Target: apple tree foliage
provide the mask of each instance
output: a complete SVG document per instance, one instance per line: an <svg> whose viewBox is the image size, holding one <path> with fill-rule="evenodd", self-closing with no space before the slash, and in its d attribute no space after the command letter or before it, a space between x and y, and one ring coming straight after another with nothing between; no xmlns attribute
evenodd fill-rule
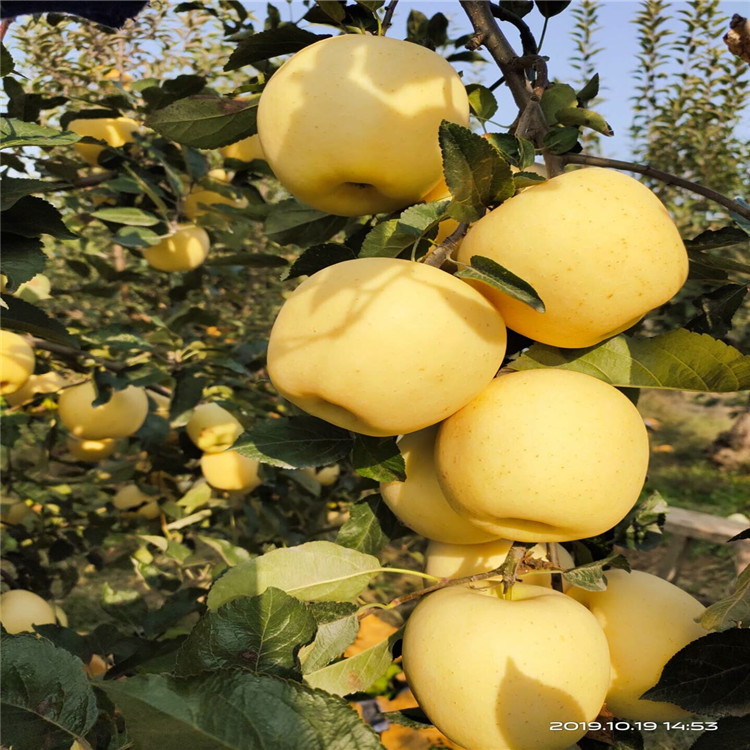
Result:
<svg viewBox="0 0 750 750"><path fill-rule="evenodd" d="M21 407L3 408L4 497L26 500L35 512L2 530L4 583L65 602L85 580L103 587L100 612L78 615L77 628L45 624L35 636L2 634L2 743L24 750L67 748L75 738L85 748L378 748L380 738L347 702L394 690L400 631L352 657L340 658L357 634L361 615L417 587L396 577L395 558L416 569L421 543L387 510L377 493L377 482L404 478L404 462L393 439L358 436L296 411L276 397L264 371L265 341L290 280L354 257L421 257L441 252L434 241L441 218L468 223L541 177L525 170L542 150L553 167L582 162L583 146L613 131L591 105L598 95L595 54L585 31L595 20L595 4L577 10L583 81L577 86L552 80L525 19L540 14L551 24L568 2L501 2L492 8L503 33L533 59L507 69L517 82L529 76L539 95L536 120L527 113L510 133L495 124L497 104L491 87L468 83L474 130L444 122L439 135L451 200L420 204L391 215L345 218L323 214L286 196L263 161L226 161L232 183L217 182L208 172L222 163L216 150L256 133L256 107L265 82L285 57L334 32L384 32L395 2L306 2L304 15L291 23L271 4L258 19L240 1L159 3L117 32L56 15L18 19L27 34L2 48L2 73L7 109L1 127L3 327L34 336L40 372L57 369L71 379L92 375L101 394L140 384L155 398L144 426L111 458L97 465L70 459L53 398L41 393ZM697 313L678 299L629 332L584 350L562 350L514 337L505 364L515 370L554 366L590 373L634 395L641 387L733 393L750 389L750 359L733 327L747 290L750 217L746 202L733 211L697 196L684 222ZM712 56L716 40L705 33L719 10L709 1L685 21L692 35L663 43L666 2L646 3L639 19L645 64L641 85L665 112L682 103L680 119L647 118L638 104L634 129L645 157L668 141L676 161L657 165L699 179L709 167L695 160L689 139L733 81L737 98L749 79L734 61ZM719 731L698 737L695 750L741 748L750 723L748 570L744 571L731 596L712 605L703 619L709 634L674 657L652 694L718 721ZM246 429L235 448L263 462L263 484L248 496L212 492L199 481L198 452L182 429L193 407L206 398L225 404ZM148 270L139 251L166 231L189 190L198 184L246 204L215 206L198 218L213 242L208 262L191 272L169 275ZM581 587L602 588L605 568L628 566L612 547L644 548L658 540L666 508L659 496L644 497L629 517L605 535L574 544L577 567L564 576ZM123 148L106 148L95 170L84 171L71 146L80 138L65 127L75 117L134 116L149 127ZM408 40L440 51L453 64L492 64L470 36L453 37L445 15L409 13ZM124 516L111 508L112 495L124 482L135 482L160 502L161 516L154 521ZM495 285L534 306L541 304L533 288L495 263L479 260L459 274ZM718 89L688 78L666 85L659 57L676 51L687 59L698 49ZM644 747L638 732L583 740L580 747ZM714 160L724 172L714 187L721 192L747 187L722 152ZM327 488L301 470L337 463L345 467L339 482ZM105 676L89 678L82 668L96 654L107 656ZM712 149L734 137L734 120L723 119ZM53 295L27 283L40 273L52 279ZM390 721L420 725L414 715L389 714ZM170 396L169 414L157 413L157 398Z"/></svg>

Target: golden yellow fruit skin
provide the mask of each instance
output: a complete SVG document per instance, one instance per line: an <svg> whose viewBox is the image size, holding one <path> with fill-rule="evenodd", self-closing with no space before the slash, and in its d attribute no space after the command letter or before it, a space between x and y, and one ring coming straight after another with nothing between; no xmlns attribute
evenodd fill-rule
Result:
<svg viewBox="0 0 750 750"><path fill-rule="evenodd" d="M67 615L64 610L60 606L56 604L51 604L56 617L56 621L63 627L68 627L69 622Z"/></svg>
<svg viewBox="0 0 750 750"><path fill-rule="evenodd" d="M53 371L50 371L46 373L30 375L23 386L13 393L6 396L7 403L12 406L22 405L32 400L35 395L42 393L55 393L61 389L65 381L59 374Z"/></svg>
<svg viewBox="0 0 750 750"><path fill-rule="evenodd" d="M386 504L402 523L419 534L430 539L472 546L495 539L495 535L481 529L459 514L449 505L438 482L434 459L434 449L438 426L432 426L399 438L398 447L405 461L406 481L381 483L380 488L381 496Z"/></svg>
<svg viewBox="0 0 750 750"><path fill-rule="evenodd" d="M639 571L608 570L606 574L608 585L606 591L592 592L577 588L571 589L567 594L586 606L598 620L609 643L612 665L612 681L606 700L608 708L619 718L636 721L668 721L686 718L691 714L673 704L639 699L642 694L657 683L664 665L675 653L694 640L708 633L696 620L706 608L683 590L659 577Z"/></svg>
<svg viewBox="0 0 750 750"><path fill-rule="evenodd" d="M136 484L130 484L123 487L117 492L113 498L112 502L115 508L124 511L124 515L137 515L152 520L158 517L161 511L158 502L153 496L143 492Z"/></svg>
<svg viewBox="0 0 750 750"><path fill-rule="evenodd" d="M70 434L66 441L66 447L68 451L76 460L93 462L101 460L110 456L114 453L117 447L117 440L112 438L108 438L93 440L80 439Z"/></svg>
<svg viewBox="0 0 750 750"><path fill-rule="evenodd" d="M439 578L458 578L486 572L498 567L505 561L512 542L503 538L480 544L452 544L431 540L428 545L425 555L425 572ZM551 573L546 571L524 573L521 577L525 583L541 586L551 586ZM559 567L564 570L574 567L575 563L569 553L560 544L555 544ZM531 548L530 553L535 559L548 560L546 545L538 544Z"/></svg>
<svg viewBox="0 0 750 750"><path fill-rule="evenodd" d="M33 625L55 624L56 620L54 608L38 595L30 591L15 588L0 595L0 622L9 633L33 632Z"/></svg>
<svg viewBox="0 0 750 750"><path fill-rule="evenodd" d="M149 265L158 270L169 272L188 271L198 267L204 262L208 254L210 246L209 236L203 228L193 224L182 224L177 226L175 232L155 245L143 250L143 254Z"/></svg>
<svg viewBox="0 0 750 750"><path fill-rule="evenodd" d="M608 169L588 168L564 174L521 192L472 225L456 254L459 262L469 264L473 255L487 256L531 284L547 306L544 314L479 281L476 286L499 308L510 329L540 342L554 346L575 348L591 346L632 326L648 312L669 300L678 292L687 277L688 263L686 250L675 225L664 206L651 191L632 177Z"/></svg>
<svg viewBox="0 0 750 750"><path fill-rule="evenodd" d="M350 216L393 211L417 202L437 184L443 173L438 138L439 123L444 119L467 126L469 119L468 99L460 77L443 57L419 45L381 36L349 34L322 40L301 50L281 66L265 87L258 107L258 131L265 157L282 185L301 201L317 209L338 215Z"/></svg>
<svg viewBox="0 0 750 750"><path fill-rule="evenodd" d="M232 446L243 430L242 424L228 411L215 402L197 405L186 425L186 432L194 444L204 452L211 453L221 452Z"/></svg>
<svg viewBox="0 0 750 750"><path fill-rule="evenodd" d="M67 129L81 136L88 136L105 141L109 146L117 148L122 146L126 143L134 141L133 134L140 129L140 124L131 118L120 117L114 118L78 119L72 121L68 124ZM83 160L93 166L97 166L99 156L105 147L90 144L76 143L73 148Z"/></svg>
<svg viewBox="0 0 750 750"><path fill-rule="evenodd" d="M234 490L251 491L262 483L259 473L259 462L255 459L246 457L235 451L229 450L219 453L204 453L200 462L202 473L207 482L214 488L224 490Z"/></svg>
<svg viewBox="0 0 750 750"><path fill-rule="evenodd" d="M335 264L309 277L287 298L274 323L268 346L268 373L279 393L307 412L346 429L375 437L411 433L440 421L471 400L491 380L503 359L507 333L501 317L487 300L457 278L431 266L405 260L382 258L363 258Z"/></svg>
<svg viewBox="0 0 750 750"><path fill-rule="evenodd" d="M132 435L141 427L148 413L148 398L144 388L129 386L123 390L113 392L109 402L96 406L91 405L97 396L92 380L81 384L64 389L60 396L58 406L60 419L71 434L79 438L91 440L101 440L107 438L119 438Z"/></svg>
<svg viewBox="0 0 750 750"><path fill-rule="evenodd" d="M337 464L326 466L318 470L312 467L304 468L302 471L315 480L323 487L332 486L337 481L341 471L341 467Z"/></svg>
<svg viewBox="0 0 750 750"><path fill-rule="evenodd" d="M442 589L422 599L407 621L403 643L403 667L409 684L423 710L440 731L467 750L565 750L587 732L583 726L578 730L550 731L551 721L585 722L594 720L601 709L609 682L610 669L607 642L597 620L583 607L566 606L572 599L551 589L516 583L510 601L500 598L499 587L476 589L459 586Z"/></svg>
<svg viewBox="0 0 750 750"><path fill-rule="evenodd" d="M254 135L219 149L224 159L235 159L240 161L249 162L258 159L265 159L265 155L261 144L259 134Z"/></svg>
<svg viewBox="0 0 750 750"><path fill-rule="evenodd" d="M0 330L0 395L6 395L13 394L24 386L33 372L35 365L35 355L33 349L24 337L7 330Z"/></svg>
<svg viewBox="0 0 750 750"><path fill-rule="evenodd" d="M542 369L500 375L470 404L442 423L437 438L435 456L438 478L448 501L456 510L470 518L474 524L500 537L526 542L568 541L601 534L622 520L636 502L645 479L649 455L648 435L642 419L634 405L613 386L590 376L567 370Z"/></svg>

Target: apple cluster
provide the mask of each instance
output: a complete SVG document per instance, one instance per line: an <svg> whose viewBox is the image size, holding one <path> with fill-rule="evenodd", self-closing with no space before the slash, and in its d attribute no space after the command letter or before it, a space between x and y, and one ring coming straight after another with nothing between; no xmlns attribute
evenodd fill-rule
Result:
<svg viewBox="0 0 750 750"><path fill-rule="evenodd" d="M268 374L280 394L304 411L346 429L369 436L398 436L407 480L382 484L383 499L404 524L428 538L427 571L440 577L456 577L495 569L514 541L535 545L529 556L550 556L558 570L574 563L559 543L600 535L621 521L637 502L646 474L650 447L644 423L632 402L620 390L590 375L555 368L499 373L506 355L506 327L538 342L564 348L590 347L627 329L678 292L687 275L687 254L676 227L660 201L637 180L609 170L589 168L566 173L519 192L470 226L454 260L467 266L475 255L490 258L535 287L546 308L542 313L498 289L413 260L372 257L339 262L307 277L286 299L274 323L268 347ZM703 607L683 591L649 574L611 571L606 591L553 590L548 571L529 576L505 593L497 581L446 587L425 597L410 616L404 636L403 665L409 684L426 714L445 735L468 750L563 750L578 740L605 703L619 718L658 721L685 715L677 706L640 700L670 656L703 631L694 621ZM442 120L468 125L469 103L459 77L442 57L418 45L369 35L344 35L316 42L291 57L270 79L259 102L258 129L264 155L283 186L301 201L326 212L349 217L393 211L433 197L441 189L442 165L437 133ZM582 729L552 732L551 722L577 723Z"/></svg>

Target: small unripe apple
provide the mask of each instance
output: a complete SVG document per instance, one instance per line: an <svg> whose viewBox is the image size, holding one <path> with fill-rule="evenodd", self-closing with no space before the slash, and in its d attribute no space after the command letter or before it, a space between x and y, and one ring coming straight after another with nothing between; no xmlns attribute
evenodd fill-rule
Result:
<svg viewBox="0 0 750 750"><path fill-rule="evenodd" d="M81 136L89 136L106 142L109 146L117 148L122 146L126 143L134 141L134 135L140 128L139 123L130 118L124 117L113 118L76 119L68 123L67 129ZM98 165L98 159L104 147L93 144L75 143L73 148L83 160L93 166Z"/></svg>
<svg viewBox="0 0 750 750"><path fill-rule="evenodd" d="M425 555L425 572L439 578L460 578L490 571L500 566L505 560L512 544L509 540L500 539L480 544L453 544L430 540ZM551 586L551 573L548 569L520 574L524 583L542 586ZM553 543L559 569L565 570L575 566L573 559L566 549L559 544ZM527 557L541 561L550 561L546 544L538 544L527 551Z"/></svg>
<svg viewBox="0 0 750 750"><path fill-rule="evenodd" d="M446 500L438 481L434 459L434 450L438 427L434 425L419 431L404 435L398 441L398 447L404 459L407 480L381 483L380 492L385 503L404 525L421 535L439 541L472 546L495 539L495 535L476 526L453 509Z"/></svg>
<svg viewBox="0 0 750 750"><path fill-rule="evenodd" d="M210 240L208 234L203 228L193 224L181 224L176 227L174 233L162 239L159 243L143 250L144 257L150 266L158 270L169 272L188 271L198 267L204 262L208 254L210 246Z"/></svg>
<svg viewBox="0 0 750 750"><path fill-rule="evenodd" d="M268 374L280 394L308 413L346 429L372 436L388 436L413 432L443 420L477 395L493 378L504 356L507 335L501 316L485 298L461 280L437 268L406 260L383 258L362 258L334 264L310 276L287 298L274 323L268 346Z"/></svg>
<svg viewBox="0 0 750 750"><path fill-rule="evenodd" d="M265 159L265 155L261 144L259 134L248 137L237 142L221 148L220 151L224 159L235 159L240 161L249 162L258 159Z"/></svg>
<svg viewBox="0 0 750 750"><path fill-rule="evenodd" d="M697 621L706 608L688 593L659 577L639 571L608 570L606 574L607 590L594 592L572 587L568 594L588 608L600 623L609 644L612 664L612 681L606 699L608 709L619 718L636 721L670 721L688 717L689 713L674 704L641 699L641 695L656 684L667 661L689 643L708 633Z"/></svg>
<svg viewBox="0 0 750 750"><path fill-rule="evenodd" d="M458 74L442 56L415 43L366 34L346 34L318 41L296 53L276 71L263 90L258 107L258 131L266 159L282 185L299 200L319 210L338 215L349 216L395 211L421 200L442 178L442 161L437 132L443 119L466 126L469 120L468 96Z"/></svg>
<svg viewBox="0 0 750 750"><path fill-rule="evenodd" d="M81 461L95 462L111 456L115 451L117 447L117 439L109 438L95 440L79 439L73 435L69 435L66 441L66 447L68 451L76 460Z"/></svg>
<svg viewBox="0 0 750 750"><path fill-rule="evenodd" d="M112 502L115 508L125 511L125 515L138 515L151 520L155 519L159 516L161 511L158 502L153 496L143 492L136 484L129 484L120 488L113 498Z"/></svg>
<svg viewBox="0 0 750 750"><path fill-rule="evenodd" d="M96 398L96 390L92 380L63 390L59 399L59 416L66 428L76 437L92 440L99 440L107 438L119 438L132 435L141 427L148 413L148 398L144 388L133 386L113 392L109 401L94 407L93 402Z"/></svg>
<svg viewBox="0 0 750 750"><path fill-rule="evenodd" d="M33 632L33 625L55 624L56 620L54 609L48 602L33 592L21 589L14 589L0 594L0 623L10 633Z"/></svg>
<svg viewBox="0 0 750 750"><path fill-rule="evenodd" d="M34 350L25 338L13 332L6 330L0 330L0 395L13 394L24 386L33 372L35 365L35 357Z"/></svg>
<svg viewBox="0 0 750 750"><path fill-rule="evenodd" d="M262 483L259 473L259 462L255 459L244 456L235 451L228 450L220 453L204 453L200 462L203 475L209 484L216 489L224 490L245 491L250 492Z"/></svg>
<svg viewBox="0 0 750 750"><path fill-rule="evenodd" d="M6 396L7 403L12 406L17 406L25 404L31 401L38 394L45 393L55 393L61 389L66 381L57 373L53 371L48 372L40 374L31 374L23 386L13 393Z"/></svg>
<svg viewBox="0 0 750 750"><path fill-rule="evenodd" d="M510 329L542 343L562 347L588 347L628 329L651 310L667 302L680 290L687 276L688 264L687 254L679 232L663 204L648 188L633 178L610 169L588 168L566 173L520 192L471 226L459 248L456 260L467 265L474 254L490 258L532 285L547 308L544 314L495 288L480 282L471 282L497 306Z"/></svg>
<svg viewBox="0 0 750 750"><path fill-rule="evenodd" d="M0 508L0 521L7 524L13 525L21 523L26 516L31 512L29 506L24 502L20 500L12 501L6 501L4 498Z"/></svg>
<svg viewBox="0 0 750 750"><path fill-rule="evenodd" d="M614 387L591 376L568 370L540 369L499 375L468 405L443 422L438 432L435 454L438 479L449 503L477 526L500 537L526 542L568 541L601 534L620 522L636 502L644 483L649 457L648 435L641 416L631 401Z"/></svg>
<svg viewBox="0 0 750 750"><path fill-rule="evenodd" d="M424 597L407 620L403 642L403 667L407 680L420 705L434 725L450 739L468 750L566 750L586 733L585 722L594 721L602 706L610 679L609 653L606 638L597 620L583 606L569 607L570 597L552 589L520 583L512 587L509 598L502 598L501 586L484 583L472 588L461 586L446 587ZM577 729L552 730L552 722L572 723Z"/></svg>
<svg viewBox="0 0 750 750"><path fill-rule="evenodd" d="M243 431L243 427L239 420L218 404L211 402L197 405L186 425L186 432L194 444L205 453L216 453L221 452L232 446L236 440Z"/></svg>

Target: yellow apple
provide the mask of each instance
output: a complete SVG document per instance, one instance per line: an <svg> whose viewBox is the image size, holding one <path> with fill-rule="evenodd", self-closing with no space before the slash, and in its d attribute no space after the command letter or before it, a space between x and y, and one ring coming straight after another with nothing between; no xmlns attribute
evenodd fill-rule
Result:
<svg viewBox="0 0 750 750"><path fill-rule="evenodd" d="M322 486L331 486L337 481L341 471L341 467L337 464L323 467L318 470L312 467L302 469L303 472L318 482Z"/></svg>
<svg viewBox="0 0 750 750"><path fill-rule="evenodd" d="M251 491L262 483L259 473L259 462L255 459L244 456L235 451L229 450L219 453L204 453L200 462L202 473L208 484L217 489L224 490Z"/></svg>
<svg viewBox="0 0 750 750"><path fill-rule="evenodd" d="M69 453L78 461L96 462L108 457L114 453L117 447L117 440L112 438L96 439L98 440L79 439L73 435L69 435L66 441L66 447Z"/></svg>
<svg viewBox="0 0 750 750"><path fill-rule="evenodd" d="M246 162L250 162L257 159L265 159L265 155L261 144L259 135L256 134L229 145L221 148L220 151L224 159L233 159Z"/></svg>
<svg viewBox="0 0 750 750"><path fill-rule="evenodd" d="M585 374L565 370L541 369L500 375L467 406L443 422L438 433L435 456L438 478L449 503L477 526L500 537L529 542L574 540L603 533L623 519L637 500L645 479L649 455L648 435L641 416L631 401L613 386Z"/></svg>
<svg viewBox="0 0 750 750"><path fill-rule="evenodd" d="M39 374L31 374L23 386L13 393L6 396L7 403L12 406L17 406L25 404L29 402L38 394L57 393L64 385L65 381L57 372L49 371L50 372Z"/></svg>
<svg viewBox="0 0 750 750"><path fill-rule="evenodd" d="M171 235L165 237L157 244L143 250L143 255L150 266L158 270L169 272L188 271L196 268L204 262L208 254L210 246L210 240L206 230L194 224L179 224Z"/></svg>
<svg viewBox="0 0 750 750"><path fill-rule="evenodd" d="M19 285L18 289L14 292L14 296L22 299L32 304L50 298L51 284L50 279L44 274L38 273L32 279Z"/></svg>
<svg viewBox="0 0 750 750"><path fill-rule="evenodd" d="M512 543L510 540L499 539L480 544L453 544L431 540L425 554L425 572L439 578L458 578L486 572L499 567L505 560ZM551 586L551 574L548 569L522 574L522 580L526 583L541 586ZM567 550L558 544L554 543L558 566L563 570L574 567L575 563ZM545 544L537 544L526 553L535 560L549 561L548 551Z"/></svg>
<svg viewBox="0 0 750 750"><path fill-rule="evenodd" d="M453 509L445 498L438 482L434 459L434 449L438 426L434 425L419 431L404 435L397 442L405 463L406 480L381 483L380 492L385 503L403 524L419 534L428 538L456 544L474 545L491 540L497 536L476 526Z"/></svg>
<svg viewBox="0 0 750 750"><path fill-rule="evenodd" d="M35 365L35 355L33 349L26 339L18 334L2 329L0 333L0 395L6 395L13 394L24 386L33 372Z"/></svg>
<svg viewBox="0 0 750 750"><path fill-rule="evenodd" d="M563 174L523 191L483 217L470 228L459 249L456 260L467 265L473 255L489 257L532 285L543 301L547 311L540 314L527 305L486 284L474 283L500 309L510 329L540 342L554 346L575 348L592 346L634 325L648 312L666 302L678 292L687 277L688 259L680 234L664 206L651 191L635 179L609 169L589 168Z"/></svg>
<svg viewBox="0 0 750 750"><path fill-rule="evenodd" d="M124 515L138 515L151 520L157 518L160 514L161 510L157 500L152 495L145 493L135 484L129 484L120 488L113 498L112 502L114 507L125 512Z"/></svg>
<svg viewBox="0 0 750 750"><path fill-rule="evenodd" d="M122 146L126 143L134 141L134 133L140 129L139 123L130 118L125 117L113 118L77 119L71 121L66 128L80 136L87 136L105 141L109 146L116 148ZM74 149L82 159L91 165L96 167L100 154L105 148L94 144L76 143Z"/></svg>
<svg viewBox="0 0 750 750"><path fill-rule="evenodd" d="M216 453L221 452L232 446L243 430L242 424L228 411L216 403L206 403L196 406L186 426L186 431L193 443L205 453Z"/></svg>
<svg viewBox="0 0 750 750"><path fill-rule="evenodd" d="M24 502L20 500L12 500L6 501L4 498L0 508L0 521L7 524L13 525L21 523L30 511L29 506Z"/></svg>
<svg viewBox="0 0 750 750"><path fill-rule="evenodd" d="M275 321L268 345L268 375L280 394L305 411L341 427L368 435L385 436L409 433L437 423L467 403L491 381L504 357L507 333L501 316L483 296L459 279L437 268L406 260L383 258L362 258L335 264L310 276L287 298Z"/></svg>
<svg viewBox="0 0 750 750"><path fill-rule="evenodd" d="M0 623L10 633L33 632L33 625L55 624L56 620L54 608L38 595L30 591L19 589L14 589L0 594Z"/></svg>
<svg viewBox="0 0 750 750"><path fill-rule="evenodd" d="M201 203L207 206L218 204L240 207L245 207L247 203L246 199L227 196L212 190L196 185L184 199L183 203L182 212L191 221L203 214L207 213L210 209L202 207ZM215 181L228 183L229 177L225 170L218 169L209 171L208 177Z"/></svg>
<svg viewBox="0 0 750 750"><path fill-rule="evenodd" d="M520 583L511 588L511 598L503 599L498 586L486 585L473 588L455 585L427 595L417 606L407 621L403 642L403 666L406 678L420 705L434 725L450 739L468 750L564 750L587 733L582 722L593 721L602 707L610 678L609 652L602 629L591 613L562 593L547 588ZM580 722L579 728L562 731L551 731L551 722Z"/></svg>
<svg viewBox="0 0 750 750"><path fill-rule="evenodd" d="M267 162L283 186L303 203L332 214L350 216L395 211L421 200L442 178L442 160L438 138L439 124L445 119L466 126L469 120L468 98L459 76L442 56L419 45L382 36L352 34L328 38L302 49L282 65L263 89L258 108L258 131Z"/></svg>
<svg viewBox="0 0 750 750"><path fill-rule="evenodd" d="M91 440L127 437L138 431L145 420L148 412L148 399L145 389L141 387L129 386L122 390L113 392L109 401L93 407L93 402L97 396L94 382L89 381L64 389L60 395L58 407L60 419L70 433L76 437Z"/></svg>
<svg viewBox="0 0 750 750"><path fill-rule="evenodd" d="M57 623L64 627L68 627L69 622L67 615L60 605L52 603L51 605L54 611Z"/></svg>
<svg viewBox="0 0 750 750"><path fill-rule="evenodd" d="M657 683L666 663L677 651L708 632L694 620L700 617L705 609L703 605L680 588L654 575L638 571L608 570L606 574L608 584L606 591L594 592L572 587L568 594L586 606L598 620L608 641L612 660L612 681L606 700L608 709L619 718L637 721L668 721L684 718L691 715L674 704L640 699L642 694Z"/></svg>

